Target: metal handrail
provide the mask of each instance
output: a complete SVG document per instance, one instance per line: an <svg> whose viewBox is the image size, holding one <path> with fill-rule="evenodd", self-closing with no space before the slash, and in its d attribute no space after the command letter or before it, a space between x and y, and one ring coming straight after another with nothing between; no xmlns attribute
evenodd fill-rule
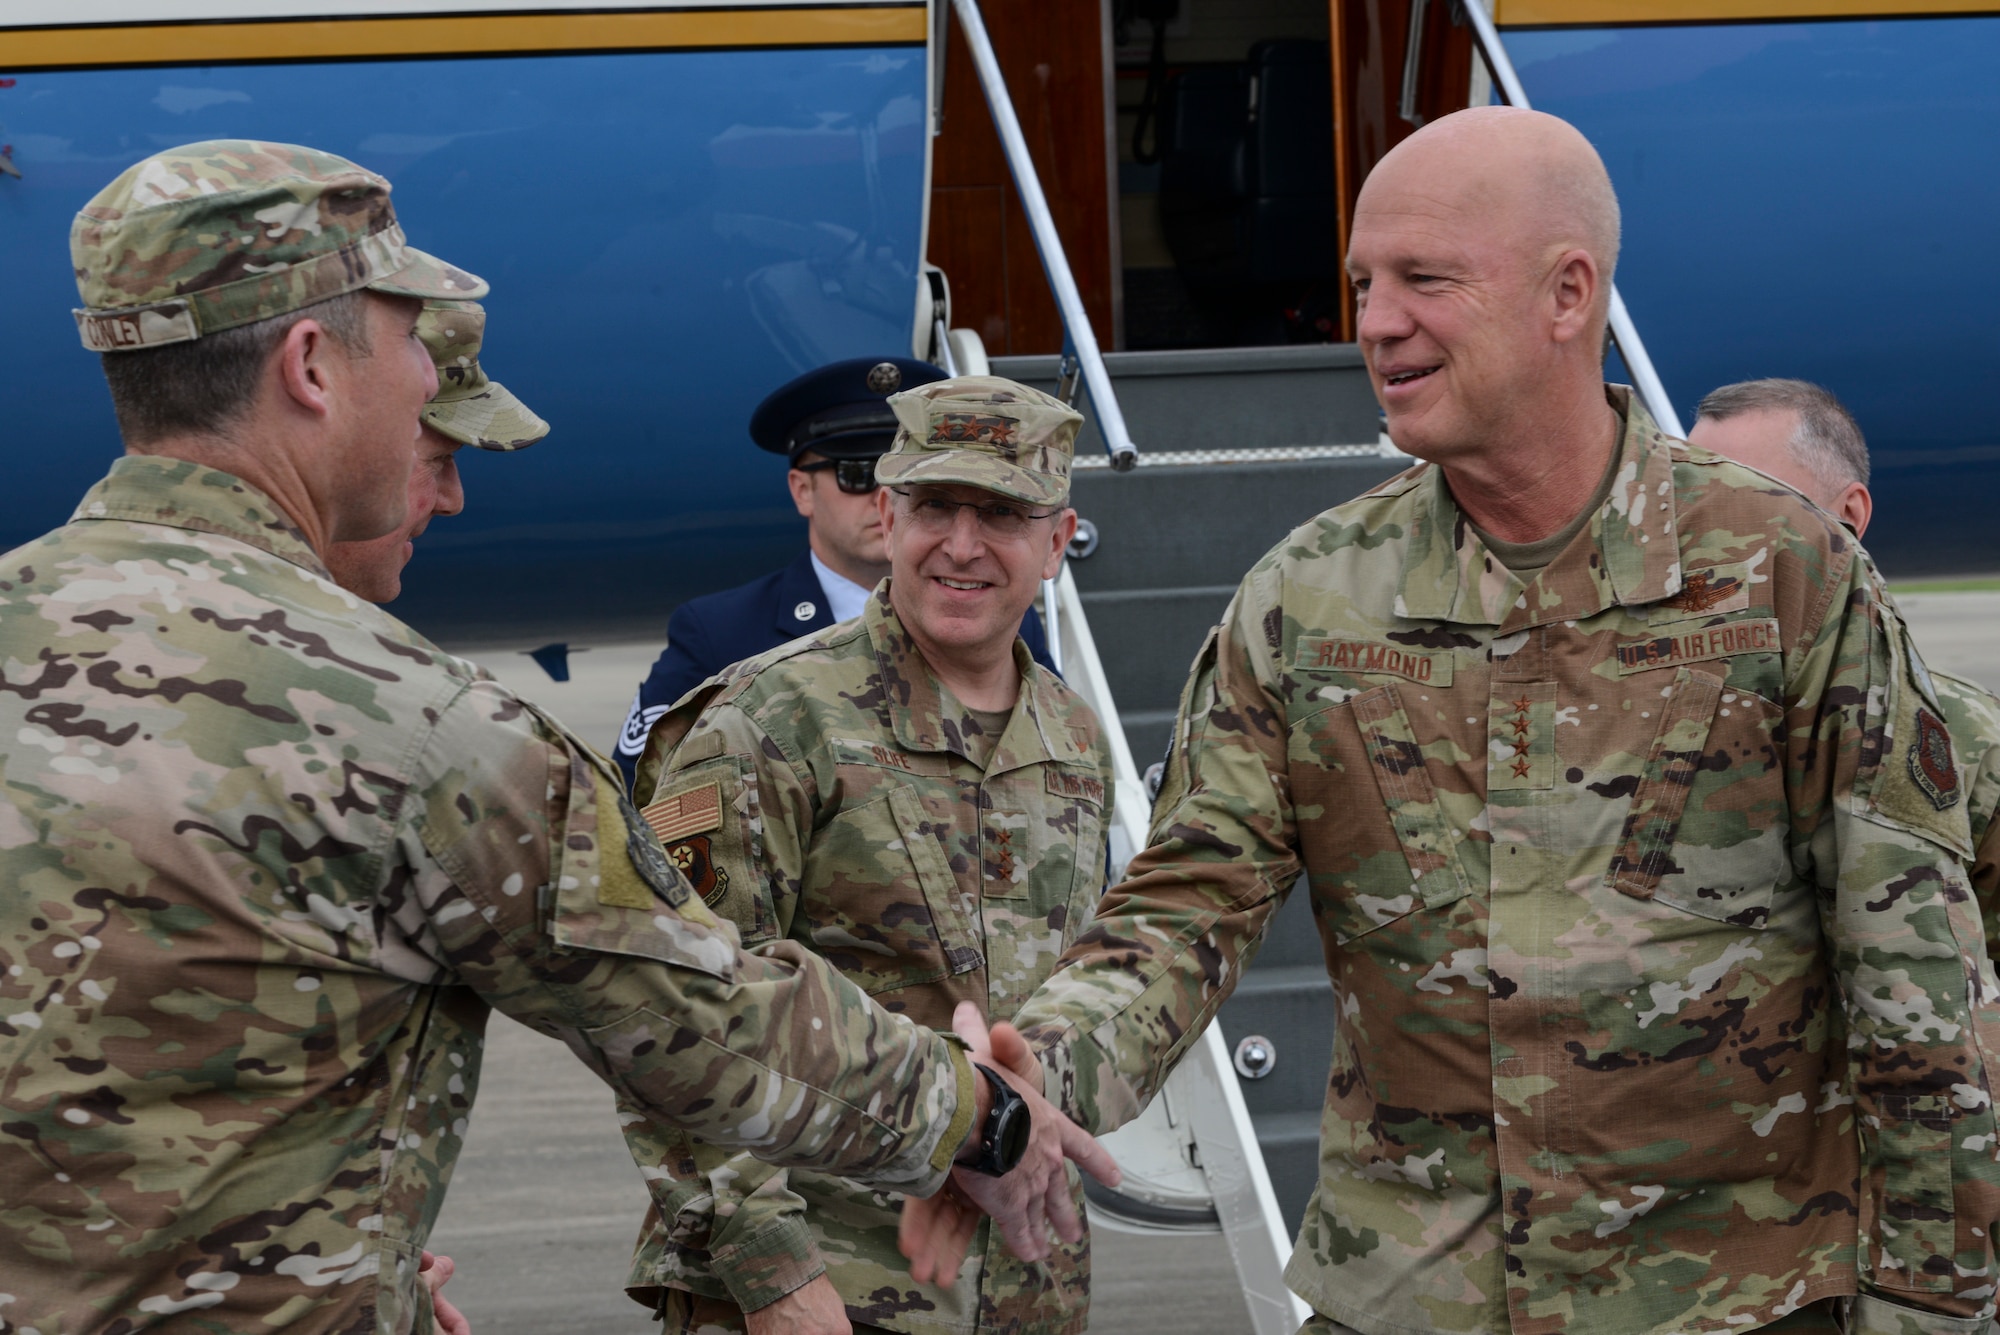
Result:
<svg viewBox="0 0 2000 1335"><path fill-rule="evenodd" d="M1106 367L1056 228L976 0L952 0L970 51L1024 211L1028 219L1065 332L1064 354L1078 363L1113 470L1126 472L1137 463L1137 448L1131 440Z"/></svg>
<svg viewBox="0 0 2000 1335"><path fill-rule="evenodd" d="M1685 438L1685 431L1614 282L1610 304L1610 324L1612 336L1642 398L1657 424L1670 436ZM1531 105L1517 73L1499 37L1498 31L1482 0L1465 0L1464 8L1485 61L1508 105L1528 110Z"/></svg>

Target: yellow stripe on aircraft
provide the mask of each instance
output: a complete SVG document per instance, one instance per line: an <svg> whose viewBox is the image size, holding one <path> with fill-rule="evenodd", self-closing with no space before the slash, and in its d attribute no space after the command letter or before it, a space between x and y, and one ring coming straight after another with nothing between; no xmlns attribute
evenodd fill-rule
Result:
<svg viewBox="0 0 2000 1335"><path fill-rule="evenodd" d="M1612 26L1628 24L1699 23L1733 21L1874 18L1898 18L2000 12L1997 0L1492 0L1497 25L1505 27L1540 26Z"/></svg>
<svg viewBox="0 0 2000 1335"><path fill-rule="evenodd" d="M920 5L901 6L781 8L714 11L614 12L150 24L0 31L0 69L476 55L639 49L877 45L923 42L927 36L927 10Z"/></svg>

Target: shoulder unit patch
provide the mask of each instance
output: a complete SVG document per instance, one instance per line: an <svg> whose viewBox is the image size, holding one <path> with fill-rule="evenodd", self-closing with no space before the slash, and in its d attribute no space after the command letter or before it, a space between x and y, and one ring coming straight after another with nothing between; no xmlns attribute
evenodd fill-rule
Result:
<svg viewBox="0 0 2000 1335"><path fill-rule="evenodd" d="M1960 779L1948 731L1941 719L1927 708L1920 707L1915 712L1914 734L1907 753L1908 767L1914 781L1938 810L1947 810L1958 802L1961 796Z"/></svg>

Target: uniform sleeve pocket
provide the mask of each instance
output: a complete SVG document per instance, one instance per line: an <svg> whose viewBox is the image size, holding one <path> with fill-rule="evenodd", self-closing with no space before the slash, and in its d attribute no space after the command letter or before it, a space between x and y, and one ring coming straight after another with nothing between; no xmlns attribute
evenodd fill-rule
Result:
<svg viewBox="0 0 2000 1335"><path fill-rule="evenodd" d="M725 754L678 769L662 777L653 800L642 815L662 843L668 860L714 913L735 923L746 945L760 944L776 937L776 917L770 890L763 878L762 814L756 776L742 758Z"/></svg>
<svg viewBox="0 0 2000 1335"><path fill-rule="evenodd" d="M641 957L694 969L727 981L734 980L738 938L695 894L687 878L675 866L615 779L599 775L587 794L580 777L572 781L570 821L553 888L550 937L564 948Z"/></svg>
<svg viewBox="0 0 2000 1335"><path fill-rule="evenodd" d="M1951 1291L1953 1277L1953 1257L1957 1246L1952 1164L1954 1109L1949 1095L1891 1095L1880 1099L1877 1158L1883 1165L1883 1185L1876 1223L1878 1250L1872 1259L1875 1283L1880 1287L1925 1292Z"/></svg>
<svg viewBox="0 0 2000 1335"><path fill-rule="evenodd" d="M1394 685L1384 685L1355 696L1351 706L1377 786L1413 878L1415 894L1425 907L1435 908L1457 901L1470 891L1470 881L1457 853L1457 838L1445 816L1425 765L1424 758Z"/></svg>

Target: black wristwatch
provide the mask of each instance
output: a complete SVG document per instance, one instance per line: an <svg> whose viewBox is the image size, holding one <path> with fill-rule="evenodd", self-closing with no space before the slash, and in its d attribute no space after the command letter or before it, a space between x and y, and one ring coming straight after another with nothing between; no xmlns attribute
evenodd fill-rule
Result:
<svg viewBox="0 0 2000 1335"><path fill-rule="evenodd" d="M987 1078L994 1092L992 1105L979 1134L980 1157L963 1166L982 1174L998 1177L1010 1172L1023 1158L1030 1140L1032 1120L1026 1101L994 1071L978 1063L973 1063L976 1069Z"/></svg>

